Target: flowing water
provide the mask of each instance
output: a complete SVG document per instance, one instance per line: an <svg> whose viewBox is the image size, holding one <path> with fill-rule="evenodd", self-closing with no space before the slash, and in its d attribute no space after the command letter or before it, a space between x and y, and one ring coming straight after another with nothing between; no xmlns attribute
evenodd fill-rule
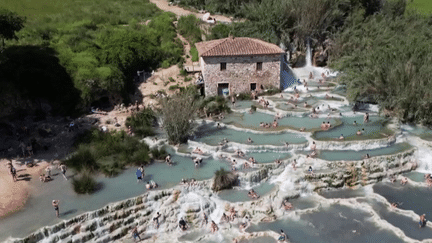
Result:
<svg viewBox="0 0 432 243"><path fill-rule="evenodd" d="M222 121L198 121L199 127L187 144L174 148L164 143L163 134L159 134L159 145L153 144L150 138L145 141L153 146L164 145L172 156L175 165L156 162L146 167L144 182L137 183L135 174L136 168L128 168L114 178L97 177L101 187L94 195L77 195L73 191L70 183L57 174L51 183L33 183L28 201L22 210L0 220L0 241L4 241L10 237L23 237L44 226L52 225L88 211L99 209L109 203L137 196L147 192L144 184L151 179L157 182L160 189L174 188L183 179L193 178L199 181L211 179L219 168L230 170L235 167L240 177L240 185L230 190L214 193L207 191L183 191L178 215L185 215L192 204L201 207L208 201L209 218L218 222L228 203L239 206L248 205L248 210L265 211L272 201L287 197L294 207L269 223L258 223L260 219L253 221L247 231L251 233L265 233L251 239L243 239L237 224L220 224L221 230L215 234L196 228L164 238L165 231L148 228L151 233L161 235L160 242L231 242L235 236L242 242L275 242L281 229L285 231L291 242L414 242L419 241L432 242L432 227L429 222L423 229L418 227L419 215L424 213L428 219L432 213L432 189L426 186L423 173L432 173L432 150L429 142L432 138L432 130L419 126L398 124L391 120L379 116L377 106L365 105L355 114L344 96L346 89L333 82L337 74L323 68L316 68L311 65L311 52L309 47L306 67L292 70L299 80L308 80L309 90L300 85L286 89L282 94L266 97L270 102L270 109L264 109L255 101L240 101ZM390 156L414 149L414 159L418 161L418 170L404 174L409 180L408 185L400 185L399 180L393 184L386 179L376 184L352 189L346 187L315 192L312 184L304 179L308 167L312 165L317 173L333 173L324 163L339 163L343 161L360 161L368 153L371 157ZM190 152L198 146L206 153L200 156L204 162L196 168L192 159L198 156ZM60 199L61 218L57 220L51 204L52 199ZM317 159L307 159L312 141L317 141ZM294 109L288 103L295 90L299 91L298 108ZM259 123L272 123L277 115L281 117L276 128L262 128ZM252 156L258 163L251 168L244 170L243 165ZM260 196L259 200L251 200L246 193L253 188ZM311 107L303 107L304 102L315 107L318 113L316 118L310 118ZM323 121L332 124L331 129L323 131L320 127ZM248 112L252 104L259 109L253 115ZM363 122L363 116L367 111L370 115L369 123ZM327 73L324 84L318 82L322 73ZM394 201L399 204L398 210L389 207ZM291 167L292 160L297 159L297 170ZM237 149L246 154L242 158L236 154ZM274 160L282 160L284 164L276 165ZM270 210L282 212L279 206ZM344 141L337 140L343 133ZM305 128L305 132L299 132L300 128ZM386 140L393 135L393 140ZM355 134L360 130L362 135ZM253 142L247 142L249 137Z"/></svg>

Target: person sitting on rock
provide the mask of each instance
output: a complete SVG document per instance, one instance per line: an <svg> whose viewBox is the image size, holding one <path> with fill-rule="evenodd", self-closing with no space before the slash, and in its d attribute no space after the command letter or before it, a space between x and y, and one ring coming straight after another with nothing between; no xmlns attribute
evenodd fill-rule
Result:
<svg viewBox="0 0 432 243"><path fill-rule="evenodd" d="M278 127L278 122L275 120L274 120L272 125L274 128Z"/></svg>
<svg viewBox="0 0 432 243"><path fill-rule="evenodd" d="M314 140L311 146L311 150L315 151L316 149L316 144Z"/></svg>
<svg viewBox="0 0 432 243"><path fill-rule="evenodd" d="M391 207L393 208L397 208L398 206L398 204L396 203L391 203Z"/></svg>
<svg viewBox="0 0 432 243"><path fill-rule="evenodd" d="M340 135L339 140L344 140L344 137L342 133L341 136Z"/></svg>
<svg viewBox="0 0 432 243"><path fill-rule="evenodd" d="M300 130L300 132L303 132L307 129L305 127L301 127Z"/></svg>
<svg viewBox="0 0 432 243"><path fill-rule="evenodd" d="M198 147L195 148L197 149L194 149L193 153L202 154L203 154L203 151Z"/></svg>
<svg viewBox="0 0 432 243"><path fill-rule="evenodd" d="M188 230L187 229L187 223L186 222L182 217L179 222L179 226L182 231Z"/></svg>
<svg viewBox="0 0 432 243"><path fill-rule="evenodd" d="M293 207L291 203L289 203L288 199L286 199L282 202L282 206L283 206L285 210L291 210Z"/></svg>
<svg viewBox="0 0 432 243"><path fill-rule="evenodd" d="M241 230L245 230L249 225L249 217L246 215L243 220L243 222L239 225L239 229Z"/></svg>
<svg viewBox="0 0 432 243"><path fill-rule="evenodd" d="M233 221L234 220L236 216L236 212L234 207L231 207L230 211L228 212L230 212L230 216L229 217L230 221Z"/></svg>
<svg viewBox="0 0 432 243"><path fill-rule="evenodd" d="M219 229L217 225L213 220L211 223L211 232L214 233L217 231L219 230L217 229Z"/></svg>
<svg viewBox="0 0 432 243"><path fill-rule="evenodd" d="M309 166L308 172L311 174L313 174L313 171L312 166Z"/></svg>
<svg viewBox="0 0 432 243"><path fill-rule="evenodd" d="M256 163L256 159L255 161L254 157L250 157L249 160L251 163Z"/></svg>
<svg viewBox="0 0 432 243"><path fill-rule="evenodd" d="M151 186L149 182L147 182L146 185L146 189L149 190L151 189Z"/></svg>
<svg viewBox="0 0 432 243"><path fill-rule="evenodd" d="M41 174L40 176L40 180L43 182L48 182L52 180L53 179L49 176L45 176L45 174Z"/></svg>
<svg viewBox="0 0 432 243"><path fill-rule="evenodd" d="M315 158L317 156L317 152L314 150L314 152L313 150L309 156L312 158Z"/></svg>
<svg viewBox="0 0 432 243"><path fill-rule="evenodd" d="M253 143L253 141L250 137L247 139L247 143Z"/></svg>
<svg viewBox="0 0 432 243"><path fill-rule="evenodd" d="M289 238L287 236L281 228L280 238L279 236L278 241L285 241Z"/></svg>
<svg viewBox="0 0 432 243"><path fill-rule="evenodd" d="M324 120L323 122L320 127L321 127L322 130L327 130L328 129L326 124Z"/></svg>
<svg viewBox="0 0 432 243"><path fill-rule="evenodd" d="M401 180L401 185L405 185L408 181L407 177L403 177Z"/></svg>
<svg viewBox="0 0 432 243"><path fill-rule="evenodd" d="M220 223L225 222L229 222L229 217L224 213L223 213L221 218Z"/></svg>

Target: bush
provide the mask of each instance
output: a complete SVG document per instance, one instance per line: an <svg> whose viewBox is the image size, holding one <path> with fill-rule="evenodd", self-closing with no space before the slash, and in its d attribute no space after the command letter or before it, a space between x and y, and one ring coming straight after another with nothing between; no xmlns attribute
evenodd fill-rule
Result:
<svg viewBox="0 0 432 243"><path fill-rule="evenodd" d="M239 100L251 100L252 98L251 99L251 94L249 93L241 93L239 94L235 97Z"/></svg>
<svg viewBox="0 0 432 243"><path fill-rule="evenodd" d="M154 148L150 150L151 156L152 154L153 159L157 160L161 160L165 159L165 158L168 154L165 149L165 148L161 147L163 148L157 149L159 148Z"/></svg>
<svg viewBox="0 0 432 243"><path fill-rule="evenodd" d="M91 175L89 172L84 172L81 176L77 178L73 178L72 183L73 187L75 192L79 194L90 194L96 191L97 183L95 180Z"/></svg>
<svg viewBox="0 0 432 243"><path fill-rule="evenodd" d="M124 131L116 132L104 133L96 129L94 129L80 136L77 141L79 144L77 150L68 158L64 161L66 165L74 169L79 172L85 170L92 173L98 171L99 171L108 176L112 176L121 172L125 165L137 165L146 164L150 162L149 152L149 148L147 144L140 142L137 138L128 136Z"/></svg>
<svg viewBox="0 0 432 243"><path fill-rule="evenodd" d="M184 77L184 82L188 82L192 80L192 78L190 77Z"/></svg>
<svg viewBox="0 0 432 243"><path fill-rule="evenodd" d="M197 42L203 41L202 40L200 27L199 29L200 20L195 17L196 16L191 14L191 15L179 17L181 18L178 21L177 27L180 34L189 41L190 45L192 46Z"/></svg>
<svg viewBox="0 0 432 243"><path fill-rule="evenodd" d="M265 87L264 86L265 90L266 91L262 92L262 95L273 95L279 93L281 93L281 90L279 88L273 87Z"/></svg>
<svg viewBox="0 0 432 243"><path fill-rule="evenodd" d="M64 161L67 166L71 168L72 168L78 172L80 172L84 170L88 170L89 172L93 172L98 171L99 167L93 154L89 147L84 145L80 145L73 155Z"/></svg>
<svg viewBox="0 0 432 243"><path fill-rule="evenodd" d="M171 77L168 78L170 82L177 82Z"/></svg>
<svg viewBox="0 0 432 243"><path fill-rule="evenodd" d="M143 137L150 136L154 135L153 126L154 125L156 121L156 117L152 109L148 108L145 108L139 112L134 114L126 119L125 126L127 127L131 126L136 136Z"/></svg>
<svg viewBox="0 0 432 243"><path fill-rule="evenodd" d="M228 104L228 100L223 97L219 96L213 96L211 97L206 97L201 103L199 107L199 109L203 111L205 110L207 113L218 114L225 112L226 113L230 113L231 109Z"/></svg>
<svg viewBox="0 0 432 243"><path fill-rule="evenodd" d="M238 185L238 176L232 172L226 171L222 168L221 169L215 172L215 176L213 180L212 190L214 191L218 191L226 189L232 189L234 185L235 186Z"/></svg>
<svg viewBox="0 0 432 243"><path fill-rule="evenodd" d="M161 107L161 111L163 118L163 126L166 133L168 137L169 142L176 144L186 142L189 136L193 132L194 128L194 118L196 114L197 107L196 92L196 87L187 88L182 91L171 96L165 98L160 101Z"/></svg>
<svg viewBox="0 0 432 243"><path fill-rule="evenodd" d="M170 91L174 90L179 89L179 85L177 84L175 85L171 85L169 88L169 90L172 90Z"/></svg>

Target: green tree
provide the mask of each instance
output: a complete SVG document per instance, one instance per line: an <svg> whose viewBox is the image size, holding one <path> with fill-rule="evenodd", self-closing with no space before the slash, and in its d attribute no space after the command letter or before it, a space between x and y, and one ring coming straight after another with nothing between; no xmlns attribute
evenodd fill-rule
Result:
<svg viewBox="0 0 432 243"><path fill-rule="evenodd" d="M165 98L161 100L161 111L163 118L163 126L168 136L168 140L172 143L176 144L181 143L187 142L188 137L189 137L195 128L194 123L194 117L195 117L198 105L198 101L194 95L186 91L176 93L176 94L170 97Z"/></svg>
<svg viewBox="0 0 432 243"><path fill-rule="evenodd" d="M12 39L17 39L15 31L16 32L20 30L24 27L25 17L18 16L17 14L13 12L6 9L0 9L0 37L2 40L2 50L4 49L5 45L5 39L9 40Z"/></svg>

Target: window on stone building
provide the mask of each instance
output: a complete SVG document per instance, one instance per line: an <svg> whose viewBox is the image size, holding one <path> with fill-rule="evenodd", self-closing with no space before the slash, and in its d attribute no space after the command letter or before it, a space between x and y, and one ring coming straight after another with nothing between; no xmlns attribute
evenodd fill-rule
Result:
<svg viewBox="0 0 432 243"><path fill-rule="evenodd" d="M250 85L251 91L256 90L256 83L251 83Z"/></svg>
<svg viewBox="0 0 432 243"><path fill-rule="evenodd" d="M261 62L257 62L256 69L257 70L262 70L262 64L264 63Z"/></svg>
<svg viewBox="0 0 432 243"><path fill-rule="evenodd" d="M220 63L220 69L221 71L226 70L226 63Z"/></svg>

